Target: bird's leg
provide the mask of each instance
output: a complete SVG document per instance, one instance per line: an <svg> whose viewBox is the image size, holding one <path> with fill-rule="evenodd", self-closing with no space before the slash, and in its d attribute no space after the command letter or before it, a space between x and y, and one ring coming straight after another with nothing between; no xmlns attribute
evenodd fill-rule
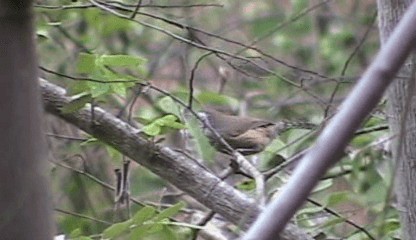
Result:
<svg viewBox="0 0 416 240"><path fill-rule="evenodd" d="M254 178L250 175L241 170L241 169L236 161L232 160L231 159L230 165L229 165L233 172L233 173L241 175L251 179L252 179Z"/></svg>

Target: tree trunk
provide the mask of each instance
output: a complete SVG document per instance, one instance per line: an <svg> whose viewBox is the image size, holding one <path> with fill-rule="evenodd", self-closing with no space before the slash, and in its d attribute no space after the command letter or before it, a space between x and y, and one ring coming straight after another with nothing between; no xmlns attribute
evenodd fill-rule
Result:
<svg viewBox="0 0 416 240"><path fill-rule="evenodd" d="M32 16L31 1L15 0L0 0L0 46L1 51L0 60L0 155L0 239L17 239L21 240L32 239L39 240L52 239L50 211L51 205L48 194L45 173L41 161L45 160L45 146L41 129L41 106L37 75L37 66L35 55L34 33L32 23Z"/></svg>
<svg viewBox="0 0 416 240"><path fill-rule="evenodd" d="M410 101L408 109L406 109L406 103L409 93L414 95L414 89L408 92L408 88L413 86L408 83L413 80L412 75L411 59L415 59L414 52L397 75L401 78L396 80L387 91L388 103L387 109L388 119L392 135L398 136L393 142L392 146L393 156L398 169L397 170L395 189L398 201L398 209L401 215L401 220L403 231L403 239L413 239L416 234L416 173L415 169L416 159L416 101ZM378 0L379 25L381 44L385 43L396 25L403 15L407 8L412 2L411 0L392 1L390 0ZM404 115L407 118L404 127L402 119ZM405 128L404 134L400 135L401 128Z"/></svg>

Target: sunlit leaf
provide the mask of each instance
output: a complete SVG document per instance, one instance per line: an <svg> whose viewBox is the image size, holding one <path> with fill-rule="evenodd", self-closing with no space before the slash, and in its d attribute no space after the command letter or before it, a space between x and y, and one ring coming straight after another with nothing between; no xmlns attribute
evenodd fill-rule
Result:
<svg viewBox="0 0 416 240"><path fill-rule="evenodd" d="M96 66L95 62L97 57L95 54L81 53L80 54L78 57L77 68L78 73L91 73L95 71Z"/></svg>
<svg viewBox="0 0 416 240"><path fill-rule="evenodd" d="M76 228L76 229L72 231L69 235L70 238L76 238L81 236L82 234L82 230L80 228Z"/></svg>
<svg viewBox="0 0 416 240"><path fill-rule="evenodd" d="M137 56L125 55L102 55L101 57L100 55L100 60L104 65L111 66L138 66L146 63L146 59Z"/></svg>
<svg viewBox="0 0 416 240"><path fill-rule="evenodd" d="M316 187L314 188L312 192L314 193L325 190L329 188L333 185L333 179L325 179L327 180L320 181Z"/></svg>
<svg viewBox="0 0 416 240"><path fill-rule="evenodd" d="M105 83L89 82L88 81L88 85L90 88L90 93L91 93L93 98L100 96L109 92L110 88L109 84Z"/></svg>
<svg viewBox="0 0 416 240"><path fill-rule="evenodd" d="M143 127L142 130L145 133L150 136L156 136L160 134L162 129L161 126L155 123L150 123L150 124Z"/></svg>
<svg viewBox="0 0 416 240"><path fill-rule="evenodd" d="M150 206L145 206L136 213L132 218L133 223L137 225L141 225L144 221L146 221L150 219L154 216L155 216L156 212L155 208L154 208Z"/></svg>
<svg viewBox="0 0 416 240"><path fill-rule="evenodd" d="M174 115L179 117L180 115L181 117L180 109L178 106L178 105L171 97L167 96L162 98L157 102L157 106L161 108L164 112L173 114Z"/></svg>
<svg viewBox="0 0 416 240"><path fill-rule="evenodd" d="M116 223L112 225L103 231L103 238L106 239L110 239L118 237L122 234L127 232L131 225L131 221L126 221L124 222Z"/></svg>
<svg viewBox="0 0 416 240"><path fill-rule="evenodd" d="M155 221L159 221L163 219L172 217L176 214L183 208L185 207L185 203L181 201L170 207L166 209L165 209L159 213L159 214L155 216L153 220Z"/></svg>
<svg viewBox="0 0 416 240"><path fill-rule="evenodd" d="M149 224L146 224L135 227L131 230L130 236L129 239L142 239L144 237L150 235L149 230L153 224L153 223Z"/></svg>
<svg viewBox="0 0 416 240"><path fill-rule="evenodd" d="M166 129L164 128L171 129L182 129L186 126L181 123L177 122L178 118L176 116L169 114L155 120L149 124L143 127L142 130L145 133L150 136L156 136L160 134L162 134L162 130Z"/></svg>
<svg viewBox="0 0 416 240"><path fill-rule="evenodd" d="M229 96L224 95L213 92L212 92L205 91L200 93L195 96L198 101L203 104L223 105L227 105L233 107L238 106L239 102L238 100Z"/></svg>
<svg viewBox="0 0 416 240"><path fill-rule="evenodd" d="M190 133L195 141L197 150L202 159L209 161L213 161L215 153L215 149L213 148L209 142L208 138L203 134L203 131L201 127L201 123L200 123L194 118L190 118L186 119L185 117L185 122L187 129Z"/></svg>

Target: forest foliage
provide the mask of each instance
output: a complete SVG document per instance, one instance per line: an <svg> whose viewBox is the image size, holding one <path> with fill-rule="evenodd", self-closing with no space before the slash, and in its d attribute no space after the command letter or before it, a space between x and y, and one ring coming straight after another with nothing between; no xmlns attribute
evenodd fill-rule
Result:
<svg viewBox="0 0 416 240"><path fill-rule="evenodd" d="M205 106L217 106L239 114L259 117L275 121L282 119L312 122L321 127L337 111L337 107L371 61L379 46L375 1L308 1L304 0L218 1L159 0L155 1L87 1L35 0L36 30L41 77L66 88L72 97L71 103L62 107L62 111L69 114L92 104L101 107L134 126L138 126L155 143L188 150L217 173L227 164L219 163L215 153L195 121L186 117L183 111L189 107L198 112ZM130 185L132 204L114 204L114 194L111 188L115 183L114 169L121 169L126 158L115 149L88 135L53 118L48 119L47 126L57 225L59 231L74 239L192 239L193 231L205 228L191 221L191 217L206 210L200 204L188 199L186 204L180 200L186 193L181 193L167 182L137 164L131 164ZM320 239L335 237L346 239L370 239L369 236L383 236L383 240L398 238L400 227L397 212L388 196L392 186L392 170L388 147L390 139L386 126L386 116L383 102L372 114L349 146L342 161L331 169L310 196L310 200L295 216L296 225ZM319 129L315 131L291 130L276 139L259 157L258 168L266 171L311 145ZM288 171L279 171L268 183L269 194L278 197L276 193L289 177ZM253 181L234 177L233 184L240 190L250 195L253 190ZM239 236L238 226L226 226L233 236ZM186 133L186 140L177 141L177 132Z"/></svg>

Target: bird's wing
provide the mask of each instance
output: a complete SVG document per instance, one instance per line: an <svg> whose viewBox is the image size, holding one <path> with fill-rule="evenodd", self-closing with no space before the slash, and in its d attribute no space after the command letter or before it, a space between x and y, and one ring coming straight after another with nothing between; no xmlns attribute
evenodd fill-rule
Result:
<svg viewBox="0 0 416 240"><path fill-rule="evenodd" d="M247 118L247 121L241 121L241 120L230 126L229 129L225 129L222 131L226 131L230 138L231 137L235 137L240 135L244 133L250 129L254 129L260 127L264 127L269 126L274 124L272 123L267 121L255 119L254 118L254 122L253 119L248 120Z"/></svg>

